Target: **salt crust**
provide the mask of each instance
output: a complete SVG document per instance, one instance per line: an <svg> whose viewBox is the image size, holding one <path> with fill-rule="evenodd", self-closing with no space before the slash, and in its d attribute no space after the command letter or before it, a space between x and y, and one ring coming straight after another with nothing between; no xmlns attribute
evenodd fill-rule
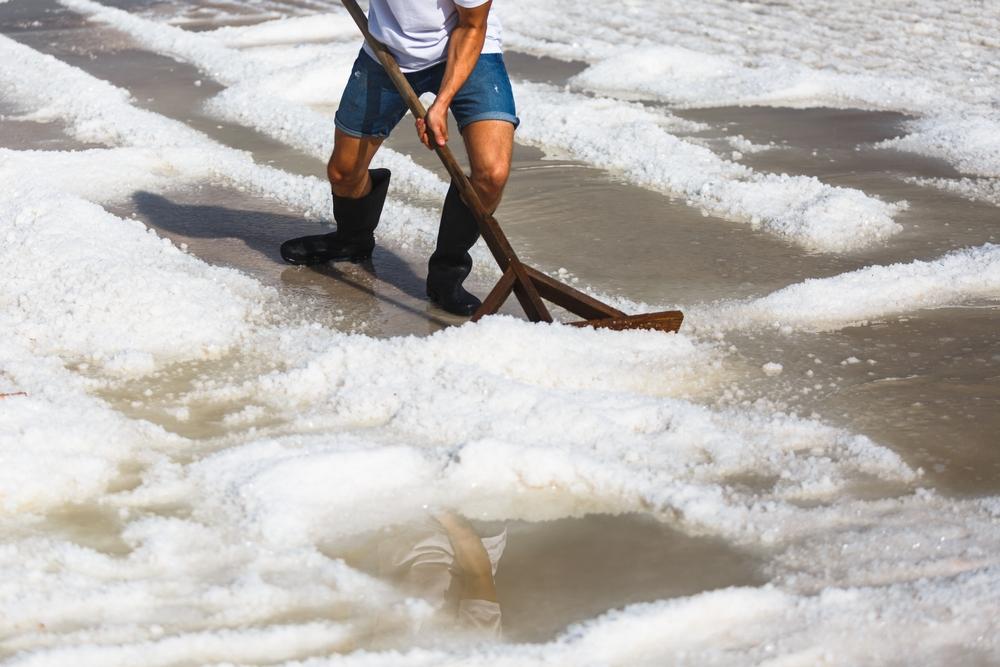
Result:
<svg viewBox="0 0 1000 667"><path fill-rule="evenodd" d="M230 48L239 48L284 45L298 45L314 41L326 42L333 41L356 42L358 33L356 25L351 21L345 21L342 14L317 16L298 16L246 26L227 26L210 31L213 38Z"/></svg>
<svg viewBox="0 0 1000 667"><path fill-rule="evenodd" d="M217 179L237 184L263 196L279 200L317 218L323 216L329 206L329 186L316 179L297 176L272 168L255 164L248 153L224 147L184 124L132 106L127 92L95 78L52 57L43 55L9 38L0 36L0 86L6 99L32 111L31 118L37 120L58 119L66 124L78 140L119 147L200 149L211 151L208 169ZM52 86L38 86L38 79L53 82Z"/></svg>
<svg viewBox="0 0 1000 667"><path fill-rule="evenodd" d="M152 50L191 62L208 75L227 86L243 85L243 91L256 95L255 105L244 105L243 114L252 114L257 106L262 109L260 119L255 122L257 129L276 128L296 138L291 144L326 161L332 147L330 120L317 113L295 107L286 102L336 104L347 81L350 65L358 51L356 42L333 49L311 46L290 50L290 58L275 54L276 49L264 49L259 52L240 53L201 34L154 22L135 15L88 0L65 0L62 5L105 21L139 39ZM433 173L415 164L411 158L384 147L380 152L378 165L394 169L394 186L402 186L405 192L443 195L447 187ZM300 30L302 22L293 20L293 29ZM335 23L331 18L331 22L345 30L344 22ZM278 98L273 107L268 100L273 97ZM307 64L312 66L304 74L302 68Z"/></svg>
<svg viewBox="0 0 1000 667"><path fill-rule="evenodd" d="M958 180L939 178L930 179L926 178L911 178L907 181L926 187L934 187L944 191L955 193L973 200L1000 206L1000 179L977 179L963 178Z"/></svg>
<svg viewBox="0 0 1000 667"><path fill-rule="evenodd" d="M812 177L762 174L734 162L720 159L710 150L682 140L665 131L657 114L643 107L605 98L597 98L557 91L550 87L523 83L517 86L517 97L526 107L524 124L518 133L522 139L540 146L555 145L577 159L624 174L631 182L667 193L684 194L692 204L719 215L742 220L812 251L843 252L879 244L903 228L892 220L902 206L888 204L856 190L829 186Z"/></svg>
<svg viewBox="0 0 1000 667"><path fill-rule="evenodd" d="M915 477L894 455L862 438L780 415L710 411L682 398L713 377L696 378L712 365L705 352L678 336L666 347L650 333L624 340L585 332L570 350L557 347L578 337L560 327L533 340L534 349L518 361L520 323L501 319L486 326L448 331L423 342L410 339L384 342L356 339L326 342L313 354L281 345L281 358L297 360L289 370L266 374L237 388L226 386L197 393L197 402L252 402L323 435L268 438L228 450L193 467L190 474L223 506L237 499L236 514L250 520L244 529L276 543L307 543L319 538L315 530L353 533L407 511L418 515L424 507L454 502L478 516L543 519L594 511L653 510L693 526L737 537L748 528L747 506L767 498L775 512L788 500L830 498L857 472L905 481ZM757 500L726 487L725 479L746 469L777 476ZM476 341L490 343L494 359L478 359ZM371 466L383 471L376 480L363 472ZM392 374L392 368L409 368L412 375ZM729 493L740 499L727 510Z"/></svg>
<svg viewBox="0 0 1000 667"><path fill-rule="evenodd" d="M33 587L4 618L18 648L30 649L21 664L56 664L70 659L125 665L148 652L150 664L168 664L177 658L213 660L233 641L255 661L328 650L366 630L317 624L252 631L229 630L313 606L340 606L352 617L388 616L406 628L425 611L401 604L380 585L315 552L315 546L422 514L422 502L458 504L482 516L548 516L639 508L678 514L681 521L753 541L776 526L759 533L747 516L796 511L786 499L829 498L854 469L905 481L913 475L895 456L869 442L807 421L768 415L716 414L681 399L656 399L656 395L692 392L713 354L682 337L585 331L502 320L445 332L429 339L372 340L310 328L276 330L226 311L228 282L256 297L254 283L229 271L207 267L130 223L62 193L18 189L7 197L16 204L50 200L52 216L41 222L16 215L24 234L50 227L78 256L56 260L77 276L31 283L43 291L53 284L82 284L96 272L89 258L107 259L108 234L122 247L123 258L110 260L115 282L129 287L141 280L166 307L196 290L206 311L175 315L176 327L196 322L199 335L226 333L242 336L246 354L282 359L288 368L236 386L202 389L196 400L254 401L298 431L325 433L238 444L183 469L162 456L169 443L186 450L183 440L112 412L86 396L78 380L61 387L70 408L90 410L87 435L117 445L117 452L73 436L81 426L37 385L72 377L53 360L54 373L34 364L45 344L6 326L8 337L35 346L20 365L3 365L15 384L32 392L4 439L5 451L23 443L25 421L45 424L44 437L56 446L50 458L32 457L20 479L50 480L69 471L88 484L44 485L63 497L24 497L20 509L43 511L68 500L94 498L141 515L164 503L191 504L191 520L137 519L126 526L122 537L133 549L126 562L58 540L27 538L6 544L7 572L22 571ZM218 345L179 335L156 336L164 318L148 318L148 305L133 303L133 289L114 291L106 321L91 315L60 328L63 302L35 292L13 302L48 311L30 312L24 320L50 322L61 358L78 358L95 347L95 340L69 337L75 328L89 329L108 346L135 334L146 349L183 358ZM719 485L729 473L766 464L783 476L762 501ZM131 493L100 495L123 462L148 465L144 484ZM95 606L102 612L79 633L80 609ZM634 448L610 446L612 432L634 439ZM35 618L45 618L47 634L25 632ZM199 274L217 275L224 283L193 284ZM156 641L157 627L167 628L171 638ZM74 300L86 302L93 294L85 287ZM356 523L342 521L346 502ZM364 589L367 610L353 600ZM478 353L486 344L493 350L486 359ZM773 451L775 438L790 449ZM331 516L340 528L325 532ZM747 502L769 508L748 512ZM220 582L219 573L240 572ZM88 454L82 466L76 448Z"/></svg>
<svg viewBox="0 0 1000 667"><path fill-rule="evenodd" d="M970 175L1000 176L1000 118L995 110L998 83L995 68L990 67L999 17L992 6L979 11L967 9L941 14L930 0L917 7L895 1L875 16L852 1L831 9L814 1L775 9L713 1L704 3L696 16L679 0L648 6L622 6L611 23L601 9L560 0L539 4L514 0L496 7L504 15L506 41L517 50L564 59L590 62L591 66L572 81L575 88L626 99L653 98L688 107L744 105L860 107L901 111L924 117L903 137L881 145L945 158ZM256 26L225 28L212 32L217 40L234 47L293 44L313 40L353 41L352 22L343 13L282 19ZM876 45L866 38L873 30L881 36Z"/></svg>
<svg viewBox="0 0 1000 667"><path fill-rule="evenodd" d="M987 244L979 247L955 250L938 259L869 267L827 278L811 279L787 287L761 298L739 302L719 303L698 309L690 315L701 326L720 329L744 329L758 327L771 327L812 331L834 330L923 309L931 309L979 301L1000 302L1000 245Z"/></svg>
<svg viewBox="0 0 1000 667"><path fill-rule="evenodd" d="M137 191L148 190L160 192L179 185L194 184L217 176L210 166L215 155L211 150L192 148L127 148L120 148L71 151L17 151L0 148L0 179L19 181L25 188L38 183L57 191L76 195L81 198L98 203L124 202ZM33 113L26 118L41 116Z"/></svg>
<svg viewBox="0 0 1000 667"><path fill-rule="evenodd" d="M0 264L5 270L0 286L0 329L5 340L0 358L0 372L28 396L7 399L0 414L0 448L5 463L0 478L0 513L31 513L99 498L125 462L148 463L157 447L176 446L179 439L147 423L125 420L88 395L85 379L64 369L62 364L87 364L117 378L147 375L166 363L215 357L239 341L248 324L262 317L268 291L234 270L207 266L147 231L141 223L118 219L97 206L50 187L63 177L36 179L30 168L21 173L0 169L4 192L0 202ZM49 156L43 161L53 166L66 158L81 170L70 173L97 175L96 179L78 177L74 186L90 193L106 175L102 150ZM121 186L114 178L103 181L116 194ZM82 159L90 159L95 169L82 168ZM126 160L124 166L134 172L135 162Z"/></svg>
<svg viewBox="0 0 1000 667"><path fill-rule="evenodd" d="M8 38L0 36L0 84L7 100L33 109L29 117L37 120L58 119L67 124L76 138L84 141L144 149L180 149L157 152L161 164L167 163L166 168L189 173L187 179L206 175L264 197L277 200L309 217L330 220L329 183L317 178L294 175L274 168L256 164L248 153L223 146L183 124L131 105L128 93L51 57L43 55ZM379 237L387 246L406 250L411 247L432 248L437 234L438 213L424 209L390 198L386 205ZM476 248L479 272L495 274L484 247ZM59 83L50 87L38 87L33 76ZM112 174L122 171L99 165L93 179L106 170ZM44 167L44 157L35 156L35 163ZM90 177L72 188L84 188ZM139 153L132 152L129 159L138 159ZM145 176L152 183L155 173ZM74 95L64 94L73 89Z"/></svg>
<svg viewBox="0 0 1000 667"><path fill-rule="evenodd" d="M54 279L16 282L3 296L3 375L30 396L5 401L0 441L6 458L28 438L51 451L29 461L1 492L22 513L4 518L6 530L25 532L1 547L5 647L24 651L13 664L169 664L178 660L276 662L352 646L371 629L346 623L283 624L276 619L323 610L338 618L384 618L398 640L428 610L317 551L361 530L418 514L421 501L458 505L477 516L540 518L594 511L650 510L691 529L716 533L751 548L776 551L773 588L733 589L613 612L544 645L358 654L309 664L652 664L678 660L701 664L742 664L773 659L858 664L881 662L901 653L943 660L962 650L997 658L997 618L987 613L997 587L998 502L945 500L927 491L885 502L850 500L850 480L860 472L906 484L915 476L895 455L869 441L811 421L747 410L714 412L686 399L718 381L704 375L719 353L684 336L579 331L500 319L420 339L377 341L307 327L274 329L248 306L267 302L265 289L234 272L207 267L145 231L53 186L31 186L4 175L2 234L31 251L31 233L50 228L61 265ZM96 343L120 361L99 372L148 374L150 358L183 359L219 351L218 334L248 355L281 360L282 368L237 385L201 387L196 399L259 403L283 425L271 435L234 434L218 444L222 451L182 467L163 454L193 445L145 422L130 420L87 395L88 380L62 366L88 356ZM129 555L120 559L56 538L30 537L30 512L91 499L118 510ZM176 339L158 333L163 318L151 318L123 287L108 302L108 317L73 320L73 307L87 308L99 291L87 289L107 251L105 234L132 254L113 262L116 280L128 286L139 280L169 307L179 306L181 332L191 318L217 323ZM145 467L143 484L129 493L103 493L121 463ZM75 112L77 129L123 109L92 106ZM730 478L767 469L778 478L758 488L744 488ZM193 511L188 519L156 518L145 513L180 501ZM17 499L15 483L54 479L58 482ZM178 301L194 292L207 300L206 312L188 312ZM844 547L855 552L850 572L831 571ZM356 492L361 514L333 513ZM28 77L40 81L35 58L18 58ZM14 265L4 277L37 271L36 262ZM77 192L98 198L103 185L95 182ZM630 447L609 446L609 433L628 439ZM129 128L129 113L106 121ZM52 285L76 288L63 300ZM322 473L345 480L334 487ZM413 477L385 472L410 469Z"/></svg>
<svg viewBox="0 0 1000 667"><path fill-rule="evenodd" d="M967 175L1000 178L1000 114L992 116L965 113L960 115L950 116L940 114L908 123L909 132L906 136L882 142L881 146L931 155L947 160Z"/></svg>
<svg viewBox="0 0 1000 667"><path fill-rule="evenodd" d="M63 359L28 351L12 331L7 316L0 318L5 343L0 348L0 370L13 389L28 395L4 399L0 414L0 454L4 463L0 470L0 518L15 516L23 523L30 523L37 514L74 503L86 502L101 497L110 483L118 476L118 468L127 460L148 465L158 458L157 449L176 445L179 439L150 424L125 420L86 393L87 381L63 368Z"/></svg>
<svg viewBox="0 0 1000 667"><path fill-rule="evenodd" d="M239 340L240 325L260 319L267 295L257 284L235 270L207 266L149 232L142 223L118 219L96 205L25 180L7 179L5 196L0 208L5 224L0 260L8 273L0 289L5 330L30 344L30 349L41 355L63 355L76 361L108 365L118 374L146 374L159 364L218 356ZM154 257L159 271L147 274L143 267Z"/></svg>
<svg viewBox="0 0 1000 667"><path fill-rule="evenodd" d="M981 504L949 502L926 493L908 499L870 503L842 500L851 476L861 471L904 482L914 476L895 456L870 442L805 420L739 411L717 413L669 395L691 392L714 354L683 337L582 331L497 320L420 339L380 341L314 329L243 327L248 354L281 359L288 368L233 386L203 387L192 401L254 402L298 433L256 441L230 440L222 451L183 468L162 455L169 443L186 450L183 440L119 415L84 397L78 381L54 359L50 369L26 353L22 367L3 364L18 385L34 392L39 382L59 385L71 410L65 417L45 389L18 418L47 425L45 438L59 447L48 460L35 457L22 479L50 479L64 469L100 488L122 460L146 465L143 485L131 492L102 496L102 502L137 516L124 527L123 539L133 549L125 561L55 539L27 538L9 541L0 554L13 581L32 581L30 593L15 585L17 603L4 615L12 648L26 650L14 664L41 665L83 661L104 664L169 664L177 660L269 662L348 648L372 630L362 622L276 626L271 619L318 608L355 619L379 617L400 644L429 611L315 550L320 542L330 549L356 534L423 514L423 505L454 504L477 516L547 518L593 511L647 510L692 529L718 533L754 548L778 549L780 588L739 589L630 608L571 630L556 643L495 649L358 654L337 661L362 664L522 664L563 659L596 664L633 664L685 655L722 664L755 656L765 640L776 655L828 653L833 663L851 664L863 652L840 645L849 633L859 648L886 639L861 617L906 629L908 647L928 654L950 645L997 650L976 638L994 636L982 606L996 580L988 541L996 539L996 512ZM165 274L164 244L140 233L131 272L183 282L184 276ZM911 545L936 531L949 540L943 555L939 538L904 571L880 549L890 537ZM874 559L831 581L824 556L849 537L854 549ZM139 226L109 217L93 207L48 223L66 229L93 215L116 234ZM775 483L751 492L725 480L748 470L773 472ZM121 451L94 470L68 455L75 446L94 459L106 437ZM191 519L141 518L150 510L179 504L192 509ZM86 409L93 442L75 440L79 410ZM874 577L877 588L812 591ZM905 532L886 534L887 517L906 517ZM954 622L943 627L927 622L946 610ZM16 421L8 446L25 433ZM36 633L33 619L44 619L47 633ZM59 207L73 214L68 194ZM867 648L877 658L890 648ZM80 626L82 608L93 621ZM650 645L634 635L658 637Z"/></svg>
<svg viewBox="0 0 1000 667"><path fill-rule="evenodd" d="M684 122L670 115L608 99L592 99L553 88L521 83L515 89L524 122L518 135L534 145L553 148L588 163L618 172L637 185L684 196L708 211L754 225L813 251L842 252L879 244L902 229L892 219L901 207L883 202L859 191L828 186L813 177L761 174L718 157L711 151L668 133L671 125L683 127ZM86 0L61 0L64 5L94 16L136 37L150 48L189 61L231 88L213 100L208 109L222 117L248 125L323 159L330 151L327 128L330 120L300 106L303 102L337 104L357 48L357 39L350 35L351 19L343 14L281 20L250 28L227 28L217 35L189 33ZM390 152L384 160L404 178L404 186L428 196L440 196L444 185L406 158ZM350 41L323 47L312 45L295 48L266 47L238 53L219 43L272 44L281 36L288 41L308 24L312 37Z"/></svg>
<svg viewBox="0 0 1000 667"><path fill-rule="evenodd" d="M504 18L505 40L519 50L566 59L587 61L591 66L572 81L575 86L600 94L657 99L689 107L743 105L860 107L900 111L922 116L905 137L882 145L946 159L969 175L1000 176L1000 115L997 111L1000 77L994 64L1000 15L995 4L964 6L943 13L935 0L881 2L877 12L861 1L840 2L833 6L819 0L774 6L706 0L695 13L684 0L666 0L650 5L619 6L612 21L596 6L560 0L543 3L515 0L497 6Z"/></svg>
<svg viewBox="0 0 1000 667"><path fill-rule="evenodd" d="M996 616L983 612L992 606L998 568L992 567L976 573L955 577L947 592L929 580L879 589L828 590L816 596L795 596L772 588L723 590L677 600L630 607L577 626L553 642L541 645L521 645L473 650L424 649L403 653L354 655L289 663L300 667L344 666L349 667L495 665L505 667L561 664L586 666L723 665L890 665L903 656L918 658L924 664L949 664L960 657L963 644L975 645L975 655L989 661L998 651Z"/></svg>

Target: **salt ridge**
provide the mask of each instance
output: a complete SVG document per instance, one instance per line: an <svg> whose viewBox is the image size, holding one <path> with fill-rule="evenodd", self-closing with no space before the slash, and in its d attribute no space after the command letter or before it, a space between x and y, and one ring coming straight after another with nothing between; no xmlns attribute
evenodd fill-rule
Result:
<svg viewBox="0 0 1000 667"><path fill-rule="evenodd" d="M160 456L158 452L178 445L178 439L152 425L122 419L101 402L87 395L87 381L64 368L62 359L29 350L13 331L6 317L0 317L0 326L5 342L0 354L0 374L9 393L22 392L27 395L6 398L0 414L0 450L4 463L0 476L0 519L7 529L10 516L30 525L48 511L63 508L68 504L84 504L101 498L121 467L129 462L140 461L150 464ZM11 541L4 539L9 550Z"/></svg>
<svg viewBox="0 0 1000 667"><path fill-rule="evenodd" d="M697 309L691 315L695 322L710 329L744 329L758 327L774 327L790 331L796 329L811 331L833 330L919 310L962 305L979 301L1000 302L1000 245L986 244L975 248L959 249L933 260L921 260L884 266L871 266L827 278L810 279L784 288L762 298L741 302L717 304Z"/></svg>
<svg viewBox="0 0 1000 667"><path fill-rule="evenodd" d="M24 183L43 183L57 191L73 194L85 199L99 203L123 201L139 190L164 191L215 176L210 166L213 153L202 149L125 147L119 148L56 152L52 151L17 151L0 148L0 178L17 178Z"/></svg>
<svg viewBox="0 0 1000 667"><path fill-rule="evenodd" d="M131 105L127 92L95 78L54 58L41 54L6 37L0 37L0 82L7 100L32 107L32 117L39 119L58 119L67 123L77 139L120 147L197 149L208 152L205 156L210 173L223 181L285 204L314 219L330 220L329 183L318 178L298 176L270 167L256 164L248 153L221 145L181 123ZM433 247L438 225L438 214L391 198L386 205L383 223L380 227L380 238L392 246L405 248L412 243L420 247ZM35 83L39 78L59 82L59 86L39 87ZM204 173L203 165L189 164L188 168Z"/></svg>
<svg viewBox="0 0 1000 667"><path fill-rule="evenodd" d="M675 137L662 128L663 120L643 107L605 98L596 98L557 91L550 87L523 83L516 86L517 97L527 106L519 136L538 147L556 146L577 159L627 175L628 181L663 192L685 195L692 204L722 216L742 220L812 251L843 252L880 244L903 228L892 220L903 205L886 203L856 190L825 185L815 178L757 173L744 166L717 157L712 151Z"/></svg>
<svg viewBox="0 0 1000 667"><path fill-rule="evenodd" d="M980 201L1000 206L1000 179L975 179L963 178L958 180L939 178L933 179L915 178L909 180L919 185L927 187L934 187L944 191L956 193L976 201Z"/></svg>
<svg viewBox="0 0 1000 667"><path fill-rule="evenodd" d="M691 664L719 666L789 664L877 665L891 663L901 655L924 657L932 663L946 664L965 646L974 646L978 655L996 656L998 621L982 611L990 605L997 570L993 568L985 572L956 578L953 589L946 593L929 581L878 589L829 590L817 596L795 596L773 589L727 589L673 601L631 606L575 627L548 644L446 650L435 648L388 654L371 653L284 663L288 667L375 667L472 666L525 667L558 664L593 666ZM908 628L905 632L886 632L886 628Z"/></svg>
<svg viewBox="0 0 1000 667"><path fill-rule="evenodd" d="M60 0L61 4L75 11L90 15L142 40L145 45L152 50L190 62L225 86L252 85L257 95L257 106L263 108L264 121L258 124L263 128L285 117L283 129L287 129L289 105L270 107L266 100L272 95L283 97L301 90L309 102L337 104L350 68L336 62L321 65L309 81L302 81L301 72L289 77L284 63L256 57L253 53L240 53L202 35L151 21L122 10L105 6L90 0ZM409 157L387 148L382 148L379 153L380 164L394 169L394 184L403 186L410 193L426 190L443 194L447 187L433 173L417 165ZM327 127L312 138L292 143L325 161L332 147L332 133L329 122ZM303 121L306 129L312 129L318 115L306 113ZM343 50L333 55L352 60L357 50L353 48L345 57ZM319 151L314 150L316 137L328 138ZM321 57L312 50L305 50L314 64ZM302 137L304 133L300 131L295 136Z"/></svg>
<svg viewBox="0 0 1000 667"><path fill-rule="evenodd" d="M649 97L689 106L714 106L748 104L806 106L845 106L895 110L923 116L911 135L885 145L946 159L970 175L1000 175L1000 115L996 110L1000 78L992 63L1000 17L995 6L941 13L931 0L914 3L891 2L875 11L862 3L843 2L834 7L814 1L772 8L707 0L694 13L682 0L667 0L654 6L624 6L610 23L595 8L561 0L542 4L513 0L497 7L504 17L506 40L517 49L558 58L587 61L592 65L574 80L574 85L597 93ZM875 43L867 37L873 33L881 36Z"/></svg>

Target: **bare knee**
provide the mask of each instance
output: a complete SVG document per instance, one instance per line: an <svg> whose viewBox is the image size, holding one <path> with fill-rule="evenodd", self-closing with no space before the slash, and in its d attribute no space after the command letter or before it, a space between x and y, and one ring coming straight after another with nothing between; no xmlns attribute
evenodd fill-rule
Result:
<svg viewBox="0 0 1000 667"><path fill-rule="evenodd" d="M509 167L504 164L495 164L473 171L471 180L478 193L488 207L494 210L499 203L509 177Z"/></svg>
<svg viewBox="0 0 1000 667"><path fill-rule="evenodd" d="M368 171L365 166L354 163L345 163L337 159L335 154L327 164L327 173L333 192L340 196L356 198L364 196L368 181Z"/></svg>

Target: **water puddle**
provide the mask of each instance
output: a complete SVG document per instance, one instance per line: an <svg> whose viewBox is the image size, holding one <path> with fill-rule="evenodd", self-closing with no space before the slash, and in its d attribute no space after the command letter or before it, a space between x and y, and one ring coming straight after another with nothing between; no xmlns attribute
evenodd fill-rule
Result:
<svg viewBox="0 0 1000 667"><path fill-rule="evenodd" d="M84 150L94 148L101 148L101 146L75 140L67 135L65 125L57 121L41 122L33 120L19 113L17 109L0 99L0 147L18 151L34 150L57 151Z"/></svg>
<svg viewBox="0 0 1000 667"><path fill-rule="evenodd" d="M502 621L502 638L510 642L543 642L553 639L570 625L628 605L685 596L732 586L756 586L765 583L760 558L718 539L688 535L644 515L591 515L584 517L536 523L522 521L485 523L458 519L458 527L444 528L431 517L419 524L388 529L360 541L353 550L327 550L328 556L345 557L352 566L411 590L434 605L442 605L442 614L461 626L457 603L461 598L462 576L452 542L481 538L486 550L465 559L465 570L495 571L495 599Z"/></svg>
<svg viewBox="0 0 1000 667"><path fill-rule="evenodd" d="M922 483L960 497L1000 492L1000 333L996 326L998 310L994 307L925 310L901 317L831 333L782 335L773 332L728 334L727 339L736 345L747 369L738 386L725 394L718 404L748 406L760 399L779 409L817 417L855 432L863 433L900 454L913 467L925 470ZM767 377L758 364L777 360L784 368L779 376Z"/></svg>
<svg viewBox="0 0 1000 667"><path fill-rule="evenodd" d="M631 604L693 595L701 592L734 586L756 586L765 583L756 558L717 539L691 536L640 515L594 516L535 524L518 522L507 525L508 545L502 566L497 573L497 593L504 609L505 637L512 641L544 641L552 638L570 624L592 618L608 610Z"/></svg>

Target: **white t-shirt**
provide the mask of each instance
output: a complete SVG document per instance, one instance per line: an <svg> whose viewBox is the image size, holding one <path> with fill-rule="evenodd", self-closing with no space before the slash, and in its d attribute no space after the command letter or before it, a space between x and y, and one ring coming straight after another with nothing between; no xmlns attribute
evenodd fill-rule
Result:
<svg viewBox="0 0 1000 667"><path fill-rule="evenodd" d="M373 36L388 47L404 72L418 71L435 65L447 59L448 40L451 32L458 23L457 5L466 8L474 8L485 4L488 0L370 0L369 13L369 29ZM486 40L481 53L499 53L502 49L502 33L499 18L491 11L488 24ZM364 47L369 56L375 56L366 43Z"/></svg>

